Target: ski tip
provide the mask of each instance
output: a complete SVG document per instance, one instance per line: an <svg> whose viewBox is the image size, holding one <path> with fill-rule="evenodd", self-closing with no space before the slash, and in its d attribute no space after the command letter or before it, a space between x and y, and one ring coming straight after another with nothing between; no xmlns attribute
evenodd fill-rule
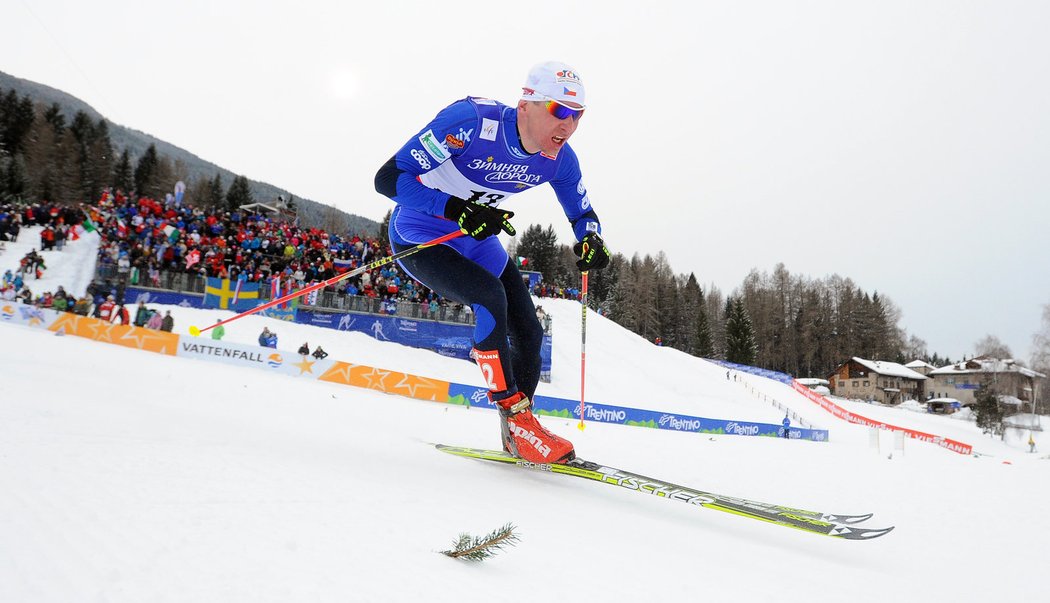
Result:
<svg viewBox="0 0 1050 603"><path fill-rule="evenodd" d="M869 540L883 536L895 529L895 525L885 528L873 529L855 528L843 526L833 531L831 535L848 540Z"/></svg>

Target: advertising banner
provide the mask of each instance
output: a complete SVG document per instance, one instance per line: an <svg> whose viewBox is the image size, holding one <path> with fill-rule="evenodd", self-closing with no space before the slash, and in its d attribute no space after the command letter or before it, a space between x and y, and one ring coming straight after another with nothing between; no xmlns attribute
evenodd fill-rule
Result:
<svg viewBox="0 0 1050 603"><path fill-rule="evenodd" d="M184 307L201 308L202 304L203 296L169 291L152 290L136 287L128 287L125 291L125 304L129 306L137 305L140 301L147 304L156 304L173 305Z"/></svg>
<svg viewBox="0 0 1050 603"><path fill-rule="evenodd" d="M27 327L47 329L59 335L71 335L111 344L163 354L174 355L177 346L178 336L171 333L126 325L120 325L89 317L11 302L0 302L0 321Z"/></svg>
<svg viewBox="0 0 1050 603"><path fill-rule="evenodd" d="M783 383L790 386L794 380L790 375L776 371L769 370L751 366L734 363L722 360L708 359L704 359L710 362L722 366L726 368L766 378Z"/></svg>
<svg viewBox="0 0 1050 603"><path fill-rule="evenodd" d="M330 359L318 360L308 356L304 357L292 352L265 347L212 340L206 337L181 336L176 356L207 360L237 366L261 369L293 376L309 376L315 378L327 371L336 361Z"/></svg>
<svg viewBox="0 0 1050 603"><path fill-rule="evenodd" d="M324 381L359 387L425 400L444 402L448 401L450 384L444 381L362 365L337 361L317 379Z"/></svg>
<svg viewBox="0 0 1050 603"><path fill-rule="evenodd" d="M464 324L453 324L427 320L419 320L402 317L352 312L342 313L331 313L300 309L295 322L346 331L363 332L380 341L389 341L413 347L432 350L444 356L469 360L473 342L473 326ZM545 333L541 349L541 379L549 383L551 367L551 336Z"/></svg>
<svg viewBox="0 0 1050 603"><path fill-rule="evenodd" d="M707 418L638 409L588 402L585 407L586 421L707 434L783 437L783 425ZM534 398L534 412L539 415L571 419L579 419L579 401L539 395ZM449 403L470 406L477 406L494 409L494 405L489 402L484 388L453 383L449 385ZM804 429L792 427L787 436L792 439L802 439L821 442L828 441L829 434L827 430Z"/></svg>
<svg viewBox="0 0 1050 603"><path fill-rule="evenodd" d="M39 308L14 301L0 301L0 321L23 326L47 328L57 319L60 313L53 310Z"/></svg>

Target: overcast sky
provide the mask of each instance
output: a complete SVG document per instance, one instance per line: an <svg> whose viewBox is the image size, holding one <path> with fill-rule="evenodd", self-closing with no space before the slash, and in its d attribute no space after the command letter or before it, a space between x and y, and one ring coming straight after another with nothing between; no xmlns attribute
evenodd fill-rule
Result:
<svg viewBox="0 0 1050 603"><path fill-rule="evenodd" d="M1050 3L1037 1L570 2L460 4L415 0L384 3L216 1L11 1L0 4L0 70L69 92L92 105L110 120L157 136L238 173L379 221L391 203L373 191L373 173L398 147L448 103L471 94L513 103L530 66L546 59L575 65L587 88L589 109L571 143L580 157L585 180L611 250L627 255L665 252L673 269L730 293L753 268L769 272L780 261L793 273L819 278L837 273L893 300L903 311L902 327L927 341L930 351L957 358L973 353L973 343L990 333L1025 360L1050 293ZM517 196L509 205L518 226L554 224L564 243L573 236L548 187Z"/></svg>

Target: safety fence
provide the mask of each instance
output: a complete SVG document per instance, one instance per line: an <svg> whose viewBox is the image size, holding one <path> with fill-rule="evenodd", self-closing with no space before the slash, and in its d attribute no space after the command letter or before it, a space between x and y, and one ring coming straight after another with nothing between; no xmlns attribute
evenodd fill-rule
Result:
<svg viewBox="0 0 1050 603"><path fill-rule="evenodd" d="M972 445L941 436L873 420L858 414L849 411L800 383L789 375L775 371L722 361L711 360L717 364L738 371L774 380L789 385L796 391L836 417L851 423L862 425L877 429L899 432L910 438L934 444L955 452L966 455L972 454L973 450Z"/></svg>
<svg viewBox="0 0 1050 603"><path fill-rule="evenodd" d="M424 400L483 408L493 408L483 387L461 384L328 358L319 360L282 350L212 340L205 337L194 337L127 325L117 325L93 318L13 303L0 304L0 322L48 330L60 335L78 336L100 342L156 353L256 369L357 387ZM781 425L744 421L714 419L587 402L584 419L590 421L696 433L780 437L783 431ZM579 418L580 401L538 395L534 401L537 414L563 418ZM828 431L792 428L787 437L815 441L828 441Z"/></svg>
<svg viewBox="0 0 1050 603"><path fill-rule="evenodd" d="M849 411L821 395L795 381L791 385L796 391L817 404L834 416L852 423L879 429L902 433L907 437L921 441L931 443L961 454L970 455L973 451L972 445L936 435L873 420L858 414Z"/></svg>
<svg viewBox="0 0 1050 603"><path fill-rule="evenodd" d="M809 428L813 426L786 405L782 403L774 396L762 391L747 380L739 380L738 382L749 394L762 401L767 402L790 418L791 422ZM764 377L789 385L793 380L789 375L770 370L719 360L705 359L728 369L727 378L732 371L737 371Z"/></svg>

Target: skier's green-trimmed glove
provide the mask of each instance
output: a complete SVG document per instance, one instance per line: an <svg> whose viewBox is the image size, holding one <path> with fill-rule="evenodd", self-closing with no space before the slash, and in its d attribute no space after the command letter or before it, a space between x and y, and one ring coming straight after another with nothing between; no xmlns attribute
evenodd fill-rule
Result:
<svg viewBox="0 0 1050 603"><path fill-rule="evenodd" d="M444 216L448 219L456 221L463 233L479 241L493 235L498 235L502 230L513 237L517 232L508 220L515 215L511 212L461 199L457 197L450 197L444 209Z"/></svg>
<svg viewBox="0 0 1050 603"><path fill-rule="evenodd" d="M609 263L610 259L610 253L603 240L597 233L588 233L581 241L576 243L573 248L574 253L581 258L575 263L580 271L599 270L606 267Z"/></svg>

